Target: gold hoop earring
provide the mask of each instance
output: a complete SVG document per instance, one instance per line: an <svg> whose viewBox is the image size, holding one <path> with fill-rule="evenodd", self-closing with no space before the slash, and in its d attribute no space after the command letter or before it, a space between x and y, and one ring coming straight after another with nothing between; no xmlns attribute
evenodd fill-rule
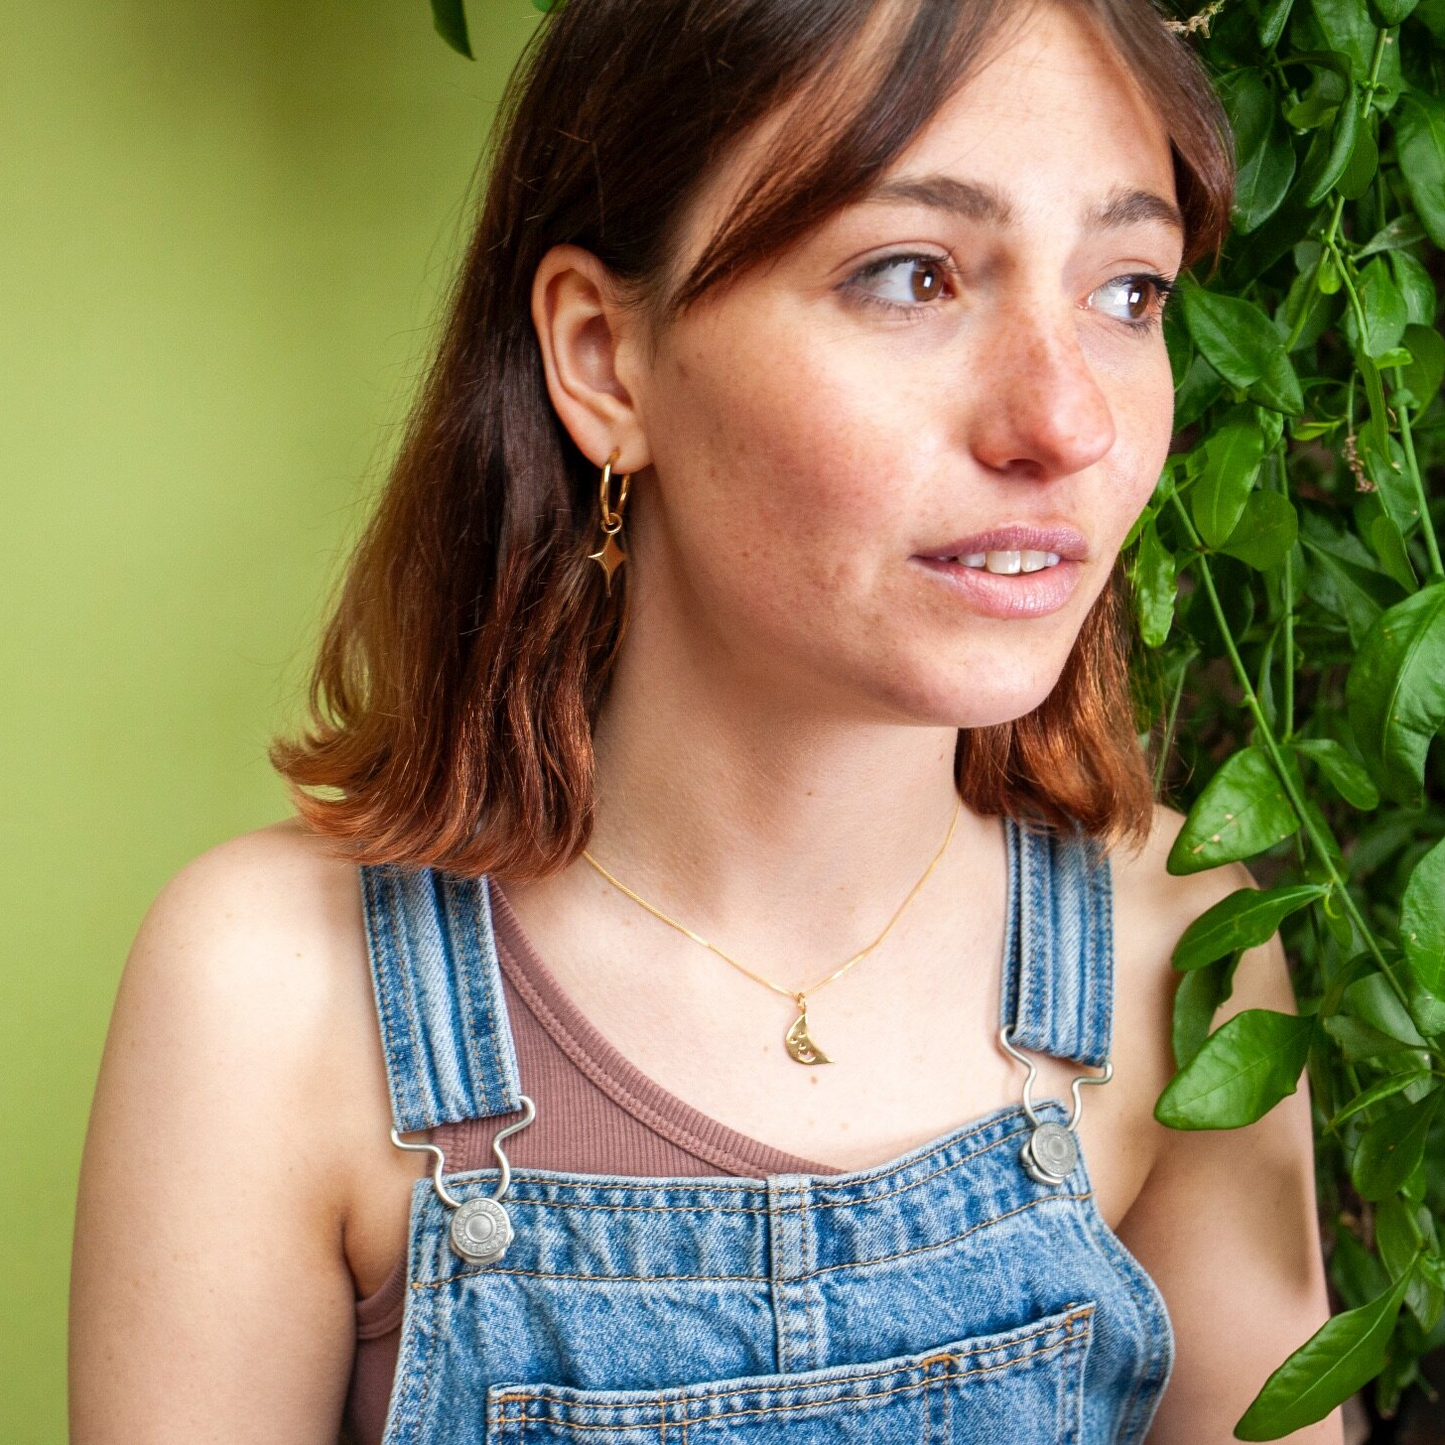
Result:
<svg viewBox="0 0 1445 1445"><path fill-rule="evenodd" d="M628 558L621 544L622 515L628 493L630 473L622 477L616 511L612 509L610 502L610 484L613 465L620 451L615 447L602 469L600 485L600 507L602 531L605 535L603 543L596 552L587 555L598 563L604 571L607 595L610 596L612 576Z"/></svg>

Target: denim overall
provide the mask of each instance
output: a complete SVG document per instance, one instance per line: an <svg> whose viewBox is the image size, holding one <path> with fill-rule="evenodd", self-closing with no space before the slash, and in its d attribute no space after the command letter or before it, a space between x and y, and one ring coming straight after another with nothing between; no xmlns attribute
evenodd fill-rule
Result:
<svg viewBox="0 0 1445 1445"><path fill-rule="evenodd" d="M398 1145L435 1154L435 1170L412 1188L403 1330L383 1445L775 1445L862 1445L1057 1445L1142 1440L1173 1368L1174 1336L1160 1291L1101 1217L1075 1132L1081 1083L1107 1080L1112 1008L1112 919L1110 862L1083 836L1032 834L1005 817L1009 887L1000 1042L1107 1069L1103 1078L1074 1080L1072 1113L1056 1096L1030 1102L1031 1062L1021 1104L997 1108L882 1164L839 1174L688 1178L613 1175L510 1167L497 1137L498 1167L449 1174L435 1145L403 1143L399 1136L447 1122L524 1110L534 1117L520 1081L502 992L486 879L382 863L358 868ZM480 1264L453 1248L453 1222L486 1236L504 1210L505 1252ZM1023 1152L1038 1125L1039 1167Z"/></svg>

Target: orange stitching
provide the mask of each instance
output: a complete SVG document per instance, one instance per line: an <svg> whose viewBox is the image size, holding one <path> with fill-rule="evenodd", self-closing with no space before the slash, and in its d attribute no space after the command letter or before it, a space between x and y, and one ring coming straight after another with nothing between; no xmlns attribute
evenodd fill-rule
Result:
<svg viewBox="0 0 1445 1445"><path fill-rule="evenodd" d="M861 1395L839 1395L831 1399L783 1403L694 1417L692 1424L710 1424L746 1415L758 1415L837 1404L851 1404L924 1388L930 1381L926 1378ZM1053 1353L1061 1348L1084 1338L1083 1332L1070 1329L1056 1342L994 1365L978 1367L932 1378L952 1380L994 1372ZM780 1390L817 1389L853 1385L856 1381L882 1377L896 1372L896 1368L867 1375L850 1375L841 1380L822 1382L811 1386L805 1383L772 1387ZM569 1430L598 1429L616 1430L657 1429L657 1423L621 1424L567 1420L565 1428ZM700 1401L712 1398L750 1393L750 1387L741 1386L690 1398ZM1038 1334L1047 1334L1091 1313L1094 1307L1090 1305ZM583 1409L619 1410L637 1407L629 1404L612 1405L581 1405ZM945 1355L952 1363L971 1354L984 1352L986 1346L977 1350ZM503 1399L548 1399L544 1393L525 1396L508 1396ZM567 1407L576 1408L575 1402L557 1401ZM1023 1336L1020 1342L1037 1336Z"/></svg>
<svg viewBox="0 0 1445 1445"><path fill-rule="evenodd" d="M762 1276L740 1275L597 1275L517 1269L510 1269L500 1265L491 1265L435 1280L412 1282L413 1289L434 1289L459 1280L490 1274L501 1274L540 1278L638 1282L673 1281L766 1283ZM1069 1200L1088 1199L1088 1194L1058 1193L1027 1201L1023 1205L969 1228L961 1234L891 1255L861 1260L852 1259L798 1276L797 1283L840 1270L881 1264L942 1248L959 1242L981 1229L990 1227L1033 1207Z"/></svg>

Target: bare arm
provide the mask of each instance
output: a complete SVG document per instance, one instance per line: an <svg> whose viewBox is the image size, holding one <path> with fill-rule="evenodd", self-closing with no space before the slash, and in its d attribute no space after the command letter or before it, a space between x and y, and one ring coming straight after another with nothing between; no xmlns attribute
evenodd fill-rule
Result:
<svg viewBox="0 0 1445 1445"><path fill-rule="evenodd" d="M124 969L100 1071L82 1163L71 1281L70 1400L73 1445L335 1441L354 1345L354 1289L342 1250L343 1179L323 1117L329 1081L326 1041L339 983L320 955L314 891L292 857L278 856L276 838L253 834L212 850L186 866L163 888L144 920Z"/></svg>
<svg viewBox="0 0 1445 1445"><path fill-rule="evenodd" d="M1234 1439L1233 1427L1278 1364L1323 1325L1330 1313L1316 1205L1312 1125L1307 1074L1295 1091L1255 1123L1235 1130L1167 1130L1156 1164L1118 1233L1165 1293L1176 1335L1176 1366L1148 1437L1151 1445L1222 1445ZM1216 1015L1214 1028L1247 1007L1298 1013L1284 952L1277 936L1241 956L1232 994ZM1242 865L1234 865L1193 886L1194 898L1183 912L1181 927L1219 897L1254 880ZM1305 1445L1343 1445L1343 1412L1338 1408L1322 1421L1282 1438Z"/></svg>

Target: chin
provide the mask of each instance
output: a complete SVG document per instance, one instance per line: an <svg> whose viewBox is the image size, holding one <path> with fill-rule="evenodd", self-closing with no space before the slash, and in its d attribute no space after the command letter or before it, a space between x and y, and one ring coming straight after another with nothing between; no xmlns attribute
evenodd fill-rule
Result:
<svg viewBox="0 0 1445 1445"><path fill-rule="evenodd" d="M1026 684L1007 675L1007 664L1000 659L975 660L943 677L936 673L918 680L917 690L906 697L895 697L894 702L920 725L975 729L1012 722L1036 710L1053 691L1064 663L1048 675L1031 677ZM994 686L981 686L982 679L992 676Z"/></svg>

